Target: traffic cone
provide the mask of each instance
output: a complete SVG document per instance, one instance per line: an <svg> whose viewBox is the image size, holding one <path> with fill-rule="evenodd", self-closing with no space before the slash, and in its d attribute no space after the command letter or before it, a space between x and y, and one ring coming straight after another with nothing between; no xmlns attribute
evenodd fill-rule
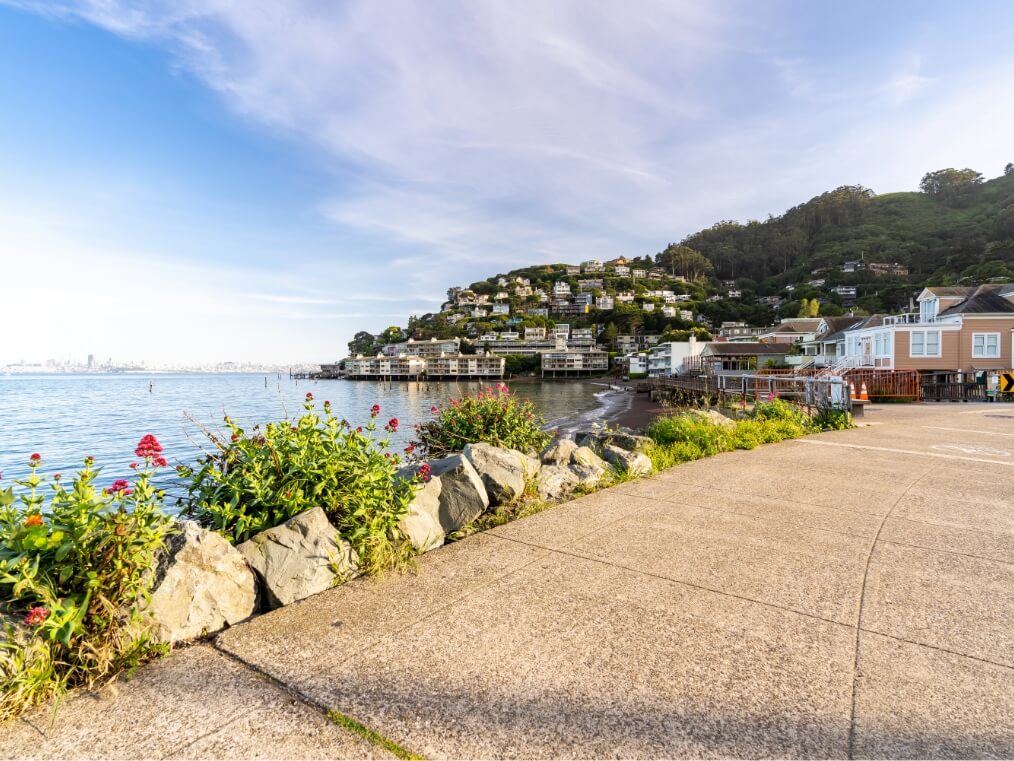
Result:
<svg viewBox="0 0 1014 761"><path fill-rule="evenodd" d="M865 382L861 383L861 387L859 399L862 400L869 401L869 398Z"/></svg>
<svg viewBox="0 0 1014 761"><path fill-rule="evenodd" d="M854 382L849 382L850 391L851 399L855 400L857 399L856 390Z"/></svg>

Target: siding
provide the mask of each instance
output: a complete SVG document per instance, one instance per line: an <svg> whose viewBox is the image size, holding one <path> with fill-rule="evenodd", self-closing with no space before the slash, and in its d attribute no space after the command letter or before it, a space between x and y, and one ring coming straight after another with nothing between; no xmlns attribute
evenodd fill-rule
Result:
<svg viewBox="0 0 1014 761"><path fill-rule="evenodd" d="M1012 356L1012 337L1011 330L1014 325L1014 318L980 317L964 315L962 331L951 331L941 330L941 357L910 357L910 329L896 330L894 334L895 370L938 370L971 372L977 370L1005 370L1014 367ZM1000 333L1000 358L972 358L972 333Z"/></svg>

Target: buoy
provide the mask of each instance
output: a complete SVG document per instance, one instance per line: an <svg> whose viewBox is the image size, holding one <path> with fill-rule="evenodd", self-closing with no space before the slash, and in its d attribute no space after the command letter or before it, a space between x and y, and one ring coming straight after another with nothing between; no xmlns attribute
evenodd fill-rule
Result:
<svg viewBox="0 0 1014 761"><path fill-rule="evenodd" d="M860 395L859 399L867 401L869 400L866 383L864 381L861 385Z"/></svg>
<svg viewBox="0 0 1014 761"><path fill-rule="evenodd" d="M852 401L857 399L855 384L852 382L849 383L850 389L850 393Z"/></svg>

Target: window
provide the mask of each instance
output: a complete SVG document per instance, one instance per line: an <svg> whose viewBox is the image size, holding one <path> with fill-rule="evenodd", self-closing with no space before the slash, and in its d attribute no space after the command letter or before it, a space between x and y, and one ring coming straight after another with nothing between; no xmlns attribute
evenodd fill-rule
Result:
<svg viewBox="0 0 1014 761"><path fill-rule="evenodd" d="M999 346L1000 333L972 333L972 358L999 358L1000 355Z"/></svg>
<svg viewBox="0 0 1014 761"><path fill-rule="evenodd" d="M929 299L920 302L920 322L929 322L934 320L937 315L938 311L939 300L935 298L933 299Z"/></svg>
<svg viewBox="0 0 1014 761"><path fill-rule="evenodd" d="M941 357L940 344L940 331L911 331L910 357Z"/></svg>

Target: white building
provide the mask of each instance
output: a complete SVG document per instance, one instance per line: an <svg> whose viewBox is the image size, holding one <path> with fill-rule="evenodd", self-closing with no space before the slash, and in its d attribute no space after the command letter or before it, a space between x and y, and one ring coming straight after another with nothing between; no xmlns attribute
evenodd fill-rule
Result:
<svg viewBox="0 0 1014 761"><path fill-rule="evenodd" d="M648 360L648 373L650 377L670 377L676 375L683 364L690 357L699 356L704 348L704 342L699 342L692 335L687 342L669 342L659 343L650 349Z"/></svg>
<svg viewBox="0 0 1014 761"><path fill-rule="evenodd" d="M598 299L596 303L597 308L601 310L613 310L615 305L613 296L603 294Z"/></svg>
<svg viewBox="0 0 1014 761"><path fill-rule="evenodd" d="M510 314L510 305L507 303L495 303L492 308L492 314L501 314L505 315Z"/></svg>
<svg viewBox="0 0 1014 761"><path fill-rule="evenodd" d="M563 296L571 296L571 287L567 282L559 281L553 285L553 295L558 297Z"/></svg>

